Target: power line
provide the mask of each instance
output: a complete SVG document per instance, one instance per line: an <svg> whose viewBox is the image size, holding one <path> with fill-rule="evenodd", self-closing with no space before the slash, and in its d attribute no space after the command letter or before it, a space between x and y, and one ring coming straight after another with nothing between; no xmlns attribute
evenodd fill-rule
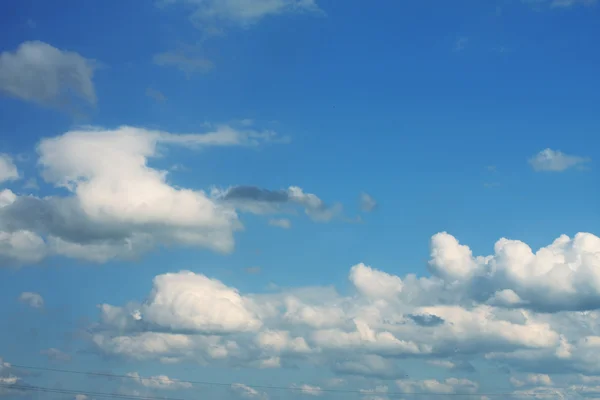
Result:
<svg viewBox="0 0 600 400"><path fill-rule="evenodd" d="M254 389L267 390L279 390L299 392L308 392L349 394L372 395L380 395L389 397L406 396L463 396L467 397L482 396L494 397L495 396L507 396L511 397L520 396L541 396L550 395L553 393L519 392L467 393L454 393L406 392L381 392L365 390L335 389L327 389L321 388L312 390L307 388L263 385L248 385L244 384L244 386ZM153 378L98 372L69 370L63 369L43 367L29 366L11 363L11 367L15 368L82 375L135 380L137 381L154 379ZM187 383L197 385L220 387L230 387L236 384L231 383L208 381L204 381L182 380L173 378L169 378L170 381L176 383ZM183 400L184 399L154 398L150 397L146 399ZM567 388L553 387L548 389L565 389ZM137 399L145 399L142 397L133 397ZM5 387L14 387L14 385L2 386Z"/></svg>
<svg viewBox="0 0 600 400"><path fill-rule="evenodd" d="M88 396L123 399L138 400L185 400L183 399L163 397L141 396L112 393L105 393L80 390L68 389L52 388L28 385L10 384L0 384L0 388L23 391L32 391L48 393L73 394L75 395L82 394Z"/></svg>

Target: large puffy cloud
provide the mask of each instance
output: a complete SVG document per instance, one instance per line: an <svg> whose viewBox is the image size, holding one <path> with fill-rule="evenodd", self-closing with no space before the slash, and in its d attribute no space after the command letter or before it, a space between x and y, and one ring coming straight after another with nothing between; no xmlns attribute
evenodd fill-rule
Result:
<svg viewBox="0 0 600 400"><path fill-rule="evenodd" d="M590 281L576 277L580 271L588 272L597 256L597 238L590 234L579 234L573 239L562 237L536 254L520 242L499 240L494 256L475 257L468 248L446 233L440 233L432 238L431 265L434 276L418 278L410 274L402 278L362 264L354 265L348 273L354 291L344 296L332 288L319 287L291 289L269 294L243 294L219 281L186 271L157 276L149 296L143 303L120 306L102 305L101 323L95 328L94 342L101 350L117 355L174 360L193 359L203 362L231 362L265 368L284 366L293 360L328 365L337 373L369 375L387 379L402 376L403 370L393 367L393 359L425 360L441 368L461 372L473 371L473 367L465 358L482 356L508 363L515 358L539 357L568 359L590 370L596 342L590 328L574 332L567 320L559 320L557 314L544 314L535 311L558 308L567 309L579 303L550 276L544 283L543 272L553 268L565 268L572 272L572 282ZM492 304L488 300L500 290L511 290L523 300L517 304ZM534 297L538 287L555 290L555 297L548 295ZM475 291L480 286L485 293Z"/></svg>
<svg viewBox="0 0 600 400"><path fill-rule="evenodd" d="M590 234L578 234L572 239L563 237L534 254L524 243L503 239L498 241L494 256L474 256L470 249L445 232L432 237L431 262L432 276L418 278L413 275L400 277L360 263L351 267L348 276L352 289L344 295L332 287L291 288L264 294L244 293L206 276L185 271L157 276L150 294L144 302L119 306L101 305L101 321L90 329L90 337L99 350L111 355L166 362L193 361L203 364L271 368L305 365L325 366L338 375L355 375L380 380L396 380L400 392L449 393L476 393L479 386L464 374L473 374L482 363L492 368L507 368L514 372L512 382L519 397L530 389L541 396L553 387L555 379L545 374L600 374L597 360L600 356L600 311L576 311L582 302L562 286L591 280L588 274L598 256L598 238ZM434 366L431 379L418 380L408 377L402 360ZM497 291L513 291L521 301L498 304ZM548 270L569 270L568 280L560 271L556 280ZM443 377L443 371L452 371L454 378ZM384 393L364 393L371 396L385 397ZM578 293L585 298L591 293L584 291ZM555 291L541 296L539 291Z"/></svg>
<svg viewBox="0 0 600 400"><path fill-rule="evenodd" d="M65 106L72 102L72 95L93 105L96 101L93 79L95 65L93 61L87 59L75 52L59 49L40 41L23 42L14 52L6 51L0 54L0 92L24 100L51 106Z"/></svg>
<svg viewBox="0 0 600 400"><path fill-rule="evenodd" d="M126 126L111 130L88 128L70 131L61 136L43 139L38 145L39 163L44 180L69 195L38 197L31 195L18 195L8 189L0 190L0 264L21 264L38 262L50 255L58 255L100 263L119 258L134 258L158 245L179 245L205 248L224 253L232 251L234 244L234 232L243 228L236 211L276 212L287 205L296 205L304 208L308 216L315 221L327 221L339 214L342 205L327 206L320 198L294 186L284 191L270 191L249 187L235 187L223 192L213 188L211 195L201 190L176 187L169 182L168 171L154 168L148 164L161 156L169 146L183 146L191 149L219 146L255 146L270 142L287 142L287 137L280 138L275 132L253 130L247 122L242 129L224 125L214 127L214 131L200 134L175 134ZM290 227L289 220L279 220L277 226ZM267 193L267 198L255 198L257 192Z"/></svg>
<svg viewBox="0 0 600 400"><path fill-rule="evenodd" d="M168 182L168 172L153 168L147 164L159 155L165 147L174 145L196 148L211 146L255 146L265 142L279 141L275 132L219 126L212 132L200 134L175 134L125 126L112 130L92 128L71 131L57 137L43 139L38 146L39 162L44 180L60 189L65 190L71 195L46 197L20 196L5 188L0 194L0 262L36 263L48 255L54 254L100 262L120 257L133 257L159 244L169 245L173 244L207 248L221 252L230 252L234 245L233 232L241 227L235 209L210 198L204 191L174 187Z"/></svg>
<svg viewBox="0 0 600 400"><path fill-rule="evenodd" d="M502 307L525 307L540 311L583 310L598 308L600 304L600 238L590 233L578 233L572 238L562 235L551 244L535 252L526 244L518 240L500 239L495 245L495 255L474 257L469 248L461 244L453 237L446 233L439 233L432 240L432 257L430 264L432 273L447 285L452 285L465 291L472 298Z"/></svg>

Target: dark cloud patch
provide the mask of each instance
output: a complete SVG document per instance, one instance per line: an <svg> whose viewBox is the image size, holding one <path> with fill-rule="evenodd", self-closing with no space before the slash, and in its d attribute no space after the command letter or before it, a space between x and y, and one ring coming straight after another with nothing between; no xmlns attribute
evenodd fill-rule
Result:
<svg viewBox="0 0 600 400"><path fill-rule="evenodd" d="M284 203L290 201L290 198L286 190L274 190L276 191L261 188L254 186L236 186L228 190L223 197L224 200L248 200L273 203Z"/></svg>
<svg viewBox="0 0 600 400"><path fill-rule="evenodd" d="M414 322L418 325L426 327L431 327L438 326L444 323L444 319L443 319L438 316L430 314L425 314L419 315L415 314L411 314L407 316Z"/></svg>

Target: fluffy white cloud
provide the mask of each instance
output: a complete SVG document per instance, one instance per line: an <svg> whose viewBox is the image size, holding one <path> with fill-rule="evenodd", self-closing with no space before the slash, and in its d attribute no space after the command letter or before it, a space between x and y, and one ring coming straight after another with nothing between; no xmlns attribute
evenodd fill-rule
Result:
<svg viewBox="0 0 600 400"><path fill-rule="evenodd" d="M22 292L19 297L19 301L33 308L43 308L44 306L44 302L43 298L40 294L32 292Z"/></svg>
<svg viewBox="0 0 600 400"><path fill-rule="evenodd" d="M19 174L17 168L14 163L12 159L13 158L6 154L0 154L0 183L7 181L15 180L19 178Z"/></svg>
<svg viewBox="0 0 600 400"><path fill-rule="evenodd" d="M251 310L252 306L249 300L243 297L234 289L228 287L219 281L186 271L175 274L168 274L157 276L154 280L154 287L149 297L140 309L142 321L159 326L168 328L173 331L194 331L206 333L223 333L253 331L258 330L262 325L256 314Z"/></svg>
<svg viewBox="0 0 600 400"><path fill-rule="evenodd" d="M188 389L192 388L192 384L188 382L181 381L172 379L165 375L160 375L148 377L142 377L136 372L132 372L125 375L131 378L137 383L145 387L153 389L173 390L182 389Z"/></svg>
<svg viewBox="0 0 600 400"><path fill-rule="evenodd" d="M529 159L529 163L535 171L542 171L561 172L574 167L581 166L590 162L589 158L585 157L570 155L554 150L548 148L541 151L533 157Z"/></svg>
<svg viewBox="0 0 600 400"><path fill-rule="evenodd" d="M470 250L445 232L432 237L431 262L433 276L418 278L412 275L399 277L359 263L350 268L348 277L352 289L344 295L331 287L290 288L264 294L242 293L217 280L189 272L157 276L147 300L140 304L133 302L122 307L102 305L101 322L91 329L92 340L99 350L113 355L166 362L193 361L203 364L271 368L301 365L327 366L337 375L356 375L369 378L395 380L400 391L406 393L477 393L478 384L462 375L475 372L475 365L487 364L490 368L509 367L518 396L524 396L529 389L540 397L555 385L551 373L600 375L597 361L600 356L600 311L578 311L581 305L590 305L591 290L565 290L572 282L589 282L599 253L598 238L590 234L578 234L572 239L563 237L535 253L524 243L502 239L497 243L494 256L474 256ZM417 380L408 377L399 359L452 371L460 376ZM497 302L510 296L497 296L498 291L509 291L520 298L518 302L490 304L492 298ZM559 274L557 279L548 270L567 269L571 275ZM364 396L384 398L386 394L365 392Z"/></svg>
<svg viewBox="0 0 600 400"><path fill-rule="evenodd" d="M10 363L6 362L0 357L0 396L9 396L14 397L18 395L24 393L13 388L11 390L11 385L17 385L22 386L24 383L22 378L12 367Z"/></svg>
<svg viewBox="0 0 600 400"><path fill-rule="evenodd" d="M275 132L219 126L212 132L197 134L174 134L125 126L112 130L93 128L70 131L61 136L44 139L38 145L39 161L44 179L55 187L67 190L72 195L65 197L52 197L18 196L7 188L0 193L0 257L3 264L11 262L28 263L36 262L51 254L102 262L115 258L135 257L157 245L180 245L206 248L225 253L231 251L234 245L233 233L242 227L234 208L210 198L204 191L175 187L168 182L168 172L150 167L147 163L160 156L165 147L174 145L196 148L212 146L255 146L265 142L278 141Z"/></svg>
<svg viewBox="0 0 600 400"><path fill-rule="evenodd" d="M21 44L14 52L6 51L0 54L0 91L8 95L24 100L52 106L65 106L72 102L71 96L75 96L91 104L97 102L93 82L94 62L83 57L77 53L59 49L40 41L29 41Z"/></svg>

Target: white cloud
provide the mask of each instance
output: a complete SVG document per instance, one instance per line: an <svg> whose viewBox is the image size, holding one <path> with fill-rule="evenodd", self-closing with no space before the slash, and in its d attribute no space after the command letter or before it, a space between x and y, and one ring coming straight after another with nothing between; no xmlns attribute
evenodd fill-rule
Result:
<svg viewBox="0 0 600 400"><path fill-rule="evenodd" d="M376 209L378 204L377 203L373 197L368 194L363 192L360 196L360 207L363 212L370 212Z"/></svg>
<svg viewBox="0 0 600 400"><path fill-rule="evenodd" d="M184 389L188 389L192 388L192 384L188 382L181 381L172 379L165 375L161 375L148 377L140 377L139 373L136 372L126 373L126 376L130 377L136 382L145 387L153 389L173 390Z"/></svg>
<svg viewBox="0 0 600 400"><path fill-rule="evenodd" d="M261 294L241 292L217 280L188 272L158 275L144 303L134 301L123 306L102 305L100 323L91 327L91 339L98 350L111 355L164 362L196 362L207 365L259 368L277 368L300 365L330 368L337 376L354 375L376 379L395 380L402 393L477 393L477 383L460 375L472 372L481 365L491 368L508 367L520 397L528 387L538 395L564 379L553 378L552 373L600 375L600 334L595 271L599 270L600 238L590 234L579 233L573 239L563 236L535 253L525 243L503 239L497 241L493 256L474 256L471 250L444 232L432 237L431 261L433 276L418 278L414 275L398 276L361 264L351 267L348 275L350 290L344 294L331 287L310 287L288 288ZM437 375L425 380L409 379L398 360L435 366L457 373L456 378L447 378L445 370L425 369ZM384 392L364 392L363 396L386 397ZM238 388L239 392L249 396L254 393ZM503 375L508 386L510 376ZM587 306L590 311L577 311Z"/></svg>
<svg viewBox="0 0 600 400"><path fill-rule="evenodd" d="M72 102L72 95L88 103L95 104L96 98L93 81L94 67L94 62L83 57L77 53L59 49L40 41L29 41L21 44L14 52L6 51L0 54L0 91L6 94L23 100L35 102L43 105L64 106Z"/></svg>
<svg viewBox="0 0 600 400"><path fill-rule="evenodd" d="M231 390L242 398L253 399L264 400L268 400L269 396L265 393L243 384L239 383L235 383L231 385Z"/></svg>
<svg viewBox="0 0 600 400"><path fill-rule="evenodd" d="M269 221L269 225L271 226L278 227L284 229L290 229L291 227L291 221L288 219L282 218L280 219L270 219Z"/></svg>
<svg viewBox="0 0 600 400"><path fill-rule="evenodd" d="M44 306L44 298L38 293L28 292L24 292L19 295L19 301L22 303L26 304L30 307L35 308L43 308Z"/></svg>
<svg viewBox="0 0 600 400"><path fill-rule="evenodd" d="M245 26L255 23L266 17L289 13L308 12L321 12L315 0L166 0L162 3L168 3L184 2L195 6L195 11L192 17L195 21L212 24L222 23Z"/></svg>
<svg viewBox="0 0 600 400"><path fill-rule="evenodd" d="M571 168L583 166L591 161L589 158L578 156L570 155L554 150L548 148L541 151L533 157L529 159L529 163L535 171L561 172Z"/></svg>
<svg viewBox="0 0 600 400"><path fill-rule="evenodd" d="M174 134L124 126L113 130L92 128L70 131L61 136L43 139L38 146L39 160L44 180L58 188L66 189L71 195L67 197L53 197L17 196L9 190L0 191L0 255L5 263L14 262L31 263L39 261L50 253L97 262L104 262L114 258L134 257L159 244L167 245L174 244L206 248L225 253L231 251L234 245L233 232L242 228L234 209L209 198L204 191L174 187L168 181L168 172L150 167L148 163L169 146L177 145L192 148L215 146L256 146L262 143L279 140L277 134L271 131L241 130L219 125L213 132L199 134Z"/></svg>
<svg viewBox="0 0 600 400"><path fill-rule="evenodd" d="M291 388L298 391L302 394L312 396L320 396L323 394L323 390L319 387L306 384L302 384L300 385L292 385Z"/></svg>
<svg viewBox="0 0 600 400"><path fill-rule="evenodd" d="M254 331L261 327L261 321L251 309L250 301L240 295L237 291L226 286L219 281L186 271L175 274L171 273L159 276L154 279L154 287L150 296L140 309L141 313L141 319L149 323L168 328L174 331L194 331L206 333L224 333Z"/></svg>
<svg viewBox="0 0 600 400"><path fill-rule="evenodd" d="M14 163L12 159L13 158L6 154L0 154L0 183L15 180L19 178L19 174L17 168Z"/></svg>
<svg viewBox="0 0 600 400"><path fill-rule="evenodd" d="M439 381L434 379L422 380L397 380L396 384L401 392L406 393L425 393L446 394L465 393L463 394L474 393L478 390L478 383L466 379L448 378L443 381Z"/></svg>

